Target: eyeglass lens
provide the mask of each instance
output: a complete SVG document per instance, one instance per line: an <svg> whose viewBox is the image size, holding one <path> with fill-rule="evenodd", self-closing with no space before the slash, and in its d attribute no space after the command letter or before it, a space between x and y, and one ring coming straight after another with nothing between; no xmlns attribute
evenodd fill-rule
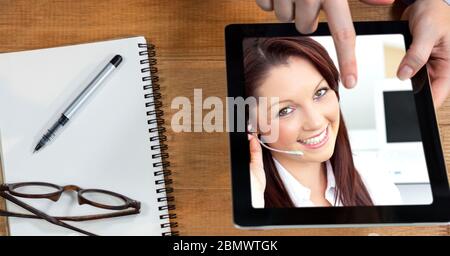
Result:
<svg viewBox="0 0 450 256"><path fill-rule="evenodd" d="M44 195L57 192L59 190L56 188L51 186L41 185L27 185L23 186L18 186L16 187L11 191L22 194L35 196L40 195Z"/></svg>
<svg viewBox="0 0 450 256"><path fill-rule="evenodd" d="M120 206L124 206L126 203L123 199L116 196L100 192L94 191L90 191L82 193L82 197L83 197L88 200L95 203L104 205L109 206L115 206L113 207Z"/></svg>

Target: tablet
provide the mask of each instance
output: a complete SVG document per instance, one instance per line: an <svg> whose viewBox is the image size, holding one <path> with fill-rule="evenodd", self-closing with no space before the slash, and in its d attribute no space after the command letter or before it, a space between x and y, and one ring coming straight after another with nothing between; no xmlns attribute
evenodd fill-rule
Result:
<svg viewBox="0 0 450 256"><path fill-rule="evenodd" d="M396 78L396 70L412 39L406 22L355 22L358 80L356 88L346 90L341 82L337 57L332 37L326 23L319 24L317 31L310 35L301 35L292 24L231 24L225 28L228 95L227 100L231 158L234 224L241 228L304 226L328 227L333 226L448 223L450 219L450 195L447 175L426 67L422 68L411 80L401 81Z"/></svg>

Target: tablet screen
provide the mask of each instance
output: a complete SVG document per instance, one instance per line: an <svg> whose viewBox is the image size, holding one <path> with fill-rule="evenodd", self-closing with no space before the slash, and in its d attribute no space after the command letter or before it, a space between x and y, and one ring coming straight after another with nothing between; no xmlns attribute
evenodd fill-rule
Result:
<svg viewBox="0 0 450 256"><path fill-rule="evenodd" d="M251 157L250 170L252 207L257 208L280 208L409 205L427 205L432 203L433 199L411 81L401 81L396 78L397 67L405 53L405 41L402 34L360 35L356 37L356 54L358 75L357 86L352 89L345 89L341 82L336 53L332 36L257 37L244 38L242 45L245 86L245 98L254 97L256 104L248 106L247 128L252 137L250 144Z"/></svg>

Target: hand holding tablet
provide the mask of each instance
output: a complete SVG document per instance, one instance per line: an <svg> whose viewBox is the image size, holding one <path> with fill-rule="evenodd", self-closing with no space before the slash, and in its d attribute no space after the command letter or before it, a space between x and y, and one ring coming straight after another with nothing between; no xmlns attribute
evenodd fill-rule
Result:
<svg viewBox="0 0 450 256"><path fill-rule="evenodd" d="M259 134L261 142L254 132L250 138L244 132L230 132L234 217L236 225L243 227L283 226L416 223L447 222L450 215L448 182L426 68L421 69L410 81L401 81L395 78L395 69L392 57L404 53L412 41L405 22L359 22L355 24L360 87L348 91L339 89L340 75L336 67L338 58L327 24L319 24L317 32L310 36L300 35L293 24L267 24L231 25L226 28L228 91L230 97L241 97L278 98L280 102L270 105L265 111L258 100L258 111L253 111L252 106L247 107L249 113L263 114L256 119L279 124ZM239 120L235 114L231 123L248 122L253 119ZM269 140L264 140L274 132L279 135ZM254 129L260 131L264 127L257 123Z"/></svg>
<svg viewBox="0 0 450 256"><path fill-rule="evenodd" d="M409 79L426 64L429 72L433 98L435 107L440 108L450 93L450 76L448 75L450 68L450 5L448 0L433 0L431 1L416 1L405 10L403 17L409 20L410 28L413 39L410 49L407 52L399 66L398 77L402 79Z"/></svg>
<svg viewBox="0 0 450 256"><path fill-rule="evenodd" d="M450 0L417 1L411 0L402 0L403 3L410 4L403 14L403 19L409 20L410 30L414 38L411 46L397 70L397 75L401 80L409 79L428 62L435 108L440 108L450 93L450 79L447 75L450 64L450 25ZM324 0L309 1L301 0L288 1L280 0L256 0L257 5L264 11L273 11L279 20L283 22L288 22L295 20L296 27L299 32L306 34L314 32L317 28L319 13L323 9L336 45L340 69L342 73L342 79L346 88L352 88L354 83L348 74L354 74L357 78L356 61L354 53L355 49L355 35L349 8L347 1ZM394 3L394 0L362 0L360 1L370 5L386 5Z"/></svg>
<svg viewBox="0 0 450 256"><path fill-rule="evenodd" d="M266 11L273 11L278 19L283 22L290 22L294 20L297 30L304 34L310 34L317 30L320 10L323 10L327 18L330 30L335 42L339 65L341 72L341 79L347 88L352 88L356 86L358 74L357 73L355 53L355 33L349 6L347 1L325 0L306 1L304 0L256 0L257 5L262 9ZM375 5L393 4L394 0L361 0L364 2Z"/></svg>

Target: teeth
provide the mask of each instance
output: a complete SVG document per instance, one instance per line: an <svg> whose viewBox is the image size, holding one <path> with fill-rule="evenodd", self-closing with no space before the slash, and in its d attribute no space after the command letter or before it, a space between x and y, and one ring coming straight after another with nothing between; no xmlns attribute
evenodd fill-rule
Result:
<svg viewBox="0 0 450 256"><path fill-rule="evenodd" d="M309 145L314 145L319 143L323 141L323 140L326 136L327 132L326 133L327 129L323 132L319 135L319 136L305 140L300 140L301 143Z"/></svg>

